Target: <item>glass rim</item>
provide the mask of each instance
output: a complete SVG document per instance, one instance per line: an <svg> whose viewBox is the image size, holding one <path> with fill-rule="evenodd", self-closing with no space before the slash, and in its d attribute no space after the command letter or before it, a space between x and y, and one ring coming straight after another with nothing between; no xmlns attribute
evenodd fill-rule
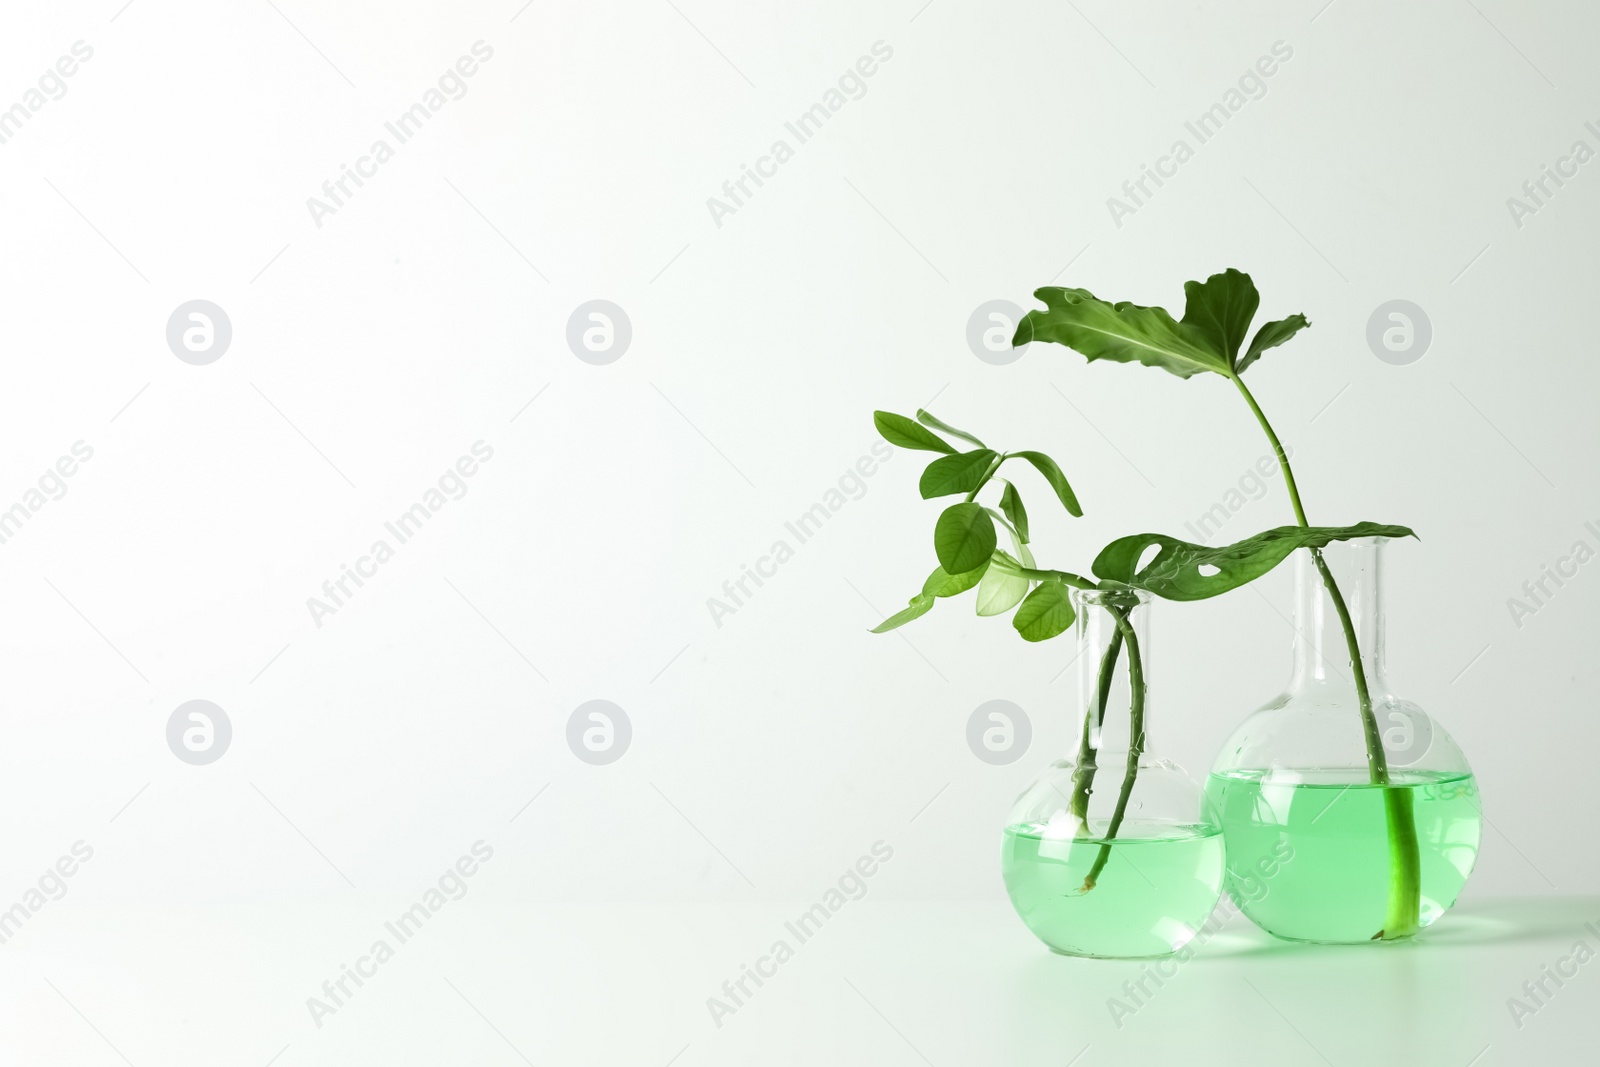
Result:
<svg viewBox="0 0 1600 1067"><path fill-rule="evenodd" d="M1146 590L1133 588L1123 589L1087 589L1073 588L1072 596L1079 604L1093 606L1102 606L1109 597L1134 597L1138 606L1149 605L1154 599L1153 594Z"/></svg>

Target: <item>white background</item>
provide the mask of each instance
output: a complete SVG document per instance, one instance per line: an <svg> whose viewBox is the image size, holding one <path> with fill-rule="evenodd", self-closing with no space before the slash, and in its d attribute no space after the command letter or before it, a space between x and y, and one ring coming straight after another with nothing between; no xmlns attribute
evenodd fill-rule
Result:
<svg viewBox="0 0 1600 1067"><path fill-rule="evenodd" d="M1587 970L1519 1031L1504 1003L1600 916L1588 783L1597 742L1593 565L1517 626L1507 602L1597 525L1592 317L1600 161L1517 226L1506 201L1600 123L1592 49L1600 18L1579 2L1052 4L529 3L106 2L7 6L0 38L0 109L17 102L80 39L94 54L0 149L5 388L0 390L0 510L81 439L95 454L0 550L6 743L0 749L0 909L81 839L95 855L0 951L4 1061L29 1064L640 1063L1064 1063L1191 1048L1195 1025L1227 1016L1224 1039L1287 1063L1356 1062L1365 1025L1421 1063L1520 1063L1550 1056L1600 988ZM1453 935L1392 954L1282 954L1237 920L1215 951L1216 981L1192 981L1117 1031L1103 1003L1137 967L1049 958L1010 915L998 877L997 836L1010 798L1065 745L1072 714L1068 640L1035 647L951 601L895 638L865 631L915 592L934 561L917 455L899 451L803 546L784 532L872 448L871 410L933 410L1008 449L1041 448L1061 460L1089 514L1071 521L1025 476L1042 563L1081 570L1110 537L1152 528L1181 534L1268 451L1227 383L1102 364L1041 344L1007 367L981 362L965 340L973 309L1054 282L1142 303L1181 306L1181 283L1232 265L1254 274L1267 318L1306 312L1314 327L1250 371L1254 389L1290 445L1313 522L1401 521L1422 535L1390 556L1390 663L1395 686L1446 724L1475 765L1491 823ZM1271 696L1288 672L1288 570L1218 602L1156 606L1156 746L1198 774L1238 719ZM713 1026L704 1003L878 839L895 849L867 895L732 1019ZM496 850L469 890L320 1029L305 1003L480 838ZM319 628L306 605L480 439L494 455L414 540ZM1152 199L1116 224L1106 202L1281 40L1294 54ZM494 57L320 227L306 204L481 39ZM853 99L720 226L706 205L880 40L894 51ZM967 750L966 718L989 699L1014 700L1032 719L1031 750L995 768ZM232 746L209 767L181 763L165 743L172 709L199 697L227 710ZM609 767L581 763L565 742L568 715L592 698L626 709L632 746ZM1434 340L1419 362L1390 366L1367 348L1367 317L1392 298L1424 308ZM207 367L178 361L164 337L174 307L213 300L232 320L232 346ZM581 362L566 345L567 317L592 298L625 308L633 343L606 367ZM706 603L782 537L795 557L719 626ZM1276 486L1224 527L1228 539L1292 519Z"/></svg>

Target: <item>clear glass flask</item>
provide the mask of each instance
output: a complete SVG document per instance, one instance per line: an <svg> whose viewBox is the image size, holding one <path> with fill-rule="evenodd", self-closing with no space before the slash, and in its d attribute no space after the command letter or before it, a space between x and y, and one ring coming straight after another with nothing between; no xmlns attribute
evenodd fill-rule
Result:
<svg viewBox="0 0 1600 1067"><path fill-rule="evenodd" d="M1220 898L1224 865L1221 829L1206 817L1202 789L1177 765L1151 753L1149 594L1127 592L1075 591L1079 695L1075 753L1053 763L1018 797L1008 817L1003 835L1002 874L1014 908L1028 928L1055 953L1110 958L1154 957L1178 953L1195 937Z"/></svg>
<svg viewBox="0 0 1600 1067"><path fill-rule="evenodd" d="M1386 537L1332 543L1317 554L1296 552L1294 669L1289 689L1244 720L1224 746L1207 781L1207 800L1227 842L1227 890L1242 911L1269 934L1292 941L1361 943L1409 938L1452 907L1477 858L1481 817L1477 786L1466 758L1447 732L1422 709L1392 692L1385 669L1382 563ZM1353 664L1345 617L1360 649Z"/></svg>

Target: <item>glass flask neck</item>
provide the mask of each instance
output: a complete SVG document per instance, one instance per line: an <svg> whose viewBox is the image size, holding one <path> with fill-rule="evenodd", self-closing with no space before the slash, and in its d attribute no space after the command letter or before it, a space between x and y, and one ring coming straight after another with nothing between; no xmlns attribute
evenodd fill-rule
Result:
<svg viewBox="0 0 1600 1067"><path fill-rule="evenodd" d="M1387 691L1385 672L1385 623L1382 599L1382 554L1387 538L1363 538L1330 544L1320 550L1321 567L1311 549L1295 552L1295 650L1292 689L1316 686L1352 687L1351 656L1340 600L1352 627L1369 691L1376 695Z"/></svg>
<svg viewBox="0 0 1600 1067"><path fill-rule="evenodd" d="M1095 590L1074 590L1073 597L1077 612L1075 623L1079 688L1075 738L1078 757L1105 751L1127 752L1134 737L1134 719L1138 719L1141 751L1149 751L1150 680L1149 593L1139 592L1107 592Z"/></svg>

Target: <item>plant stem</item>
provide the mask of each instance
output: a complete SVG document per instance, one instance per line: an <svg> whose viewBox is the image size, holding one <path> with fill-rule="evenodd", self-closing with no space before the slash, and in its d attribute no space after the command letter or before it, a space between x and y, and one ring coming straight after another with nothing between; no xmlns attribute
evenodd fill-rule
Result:
<svg viewBox="0 0 1600 1067"><path fill-rule="evenodd" d="M1124 776L1111 820L1098 854L1082 885L1081 892L1087 892L1095 887L1098 877L1109 859L1111 846L1124 818L1144 747L1144 729L1143 714L1146 689L1138 640L1128 618L1128 610L1107 606L1117 620L1117 628L1126 643L1130 692L1130 737Z"/></svg>
<svg viewBox="0 0 1600 1067"><path fill-rule="evenodd" d="M1358 700L1371 783L1387 787L1384 791L1386 825L1390 857L1390 883L1385 927L1373 939L1391 939L1409 935L1417 929L1420 899L1420 859L1411 794L1407 788L1390 786L1391 781L1354 624L1344 598L1319 548L1310 548L1310 552L1337 613L1344 634ZM1303 528L1310 527L1286 451L1256 400L1240 377L1233 375L1232 379L1272 445L1299 525Z"/></svg>
<svg viewBox="0 0 1600 1067"><path fill-rule="evenodd" d="M1058 580L1069 586L1081 589L1092 590L1100 588L1097 583L1070 572L1056 570L1022 567L1017 570L1018 574L1031 580L1042 581Z"/></svg>
<svg viewBox="0 0 1600 1067"><path fill-rule="evenodd" d="M1096 709L1086 712L1073 778L1073 789L1069 809L1077 824L1076 836L1089 836L1088 823L1089 796L1097 769L1095 749L1091 743L1094 727L1103 725L1116 663L1121 649L1123 637L1119 628L1113 634L1102 656L1098 675Z"/></svg>
<svg viewBox="0 0 1600 1067"><path fill-rule="evenodd" d="M975 500L979 493L994 476L1008 456L1000 453L990 464L979 482L965 497L965 502L971 502Z"/></svg>

